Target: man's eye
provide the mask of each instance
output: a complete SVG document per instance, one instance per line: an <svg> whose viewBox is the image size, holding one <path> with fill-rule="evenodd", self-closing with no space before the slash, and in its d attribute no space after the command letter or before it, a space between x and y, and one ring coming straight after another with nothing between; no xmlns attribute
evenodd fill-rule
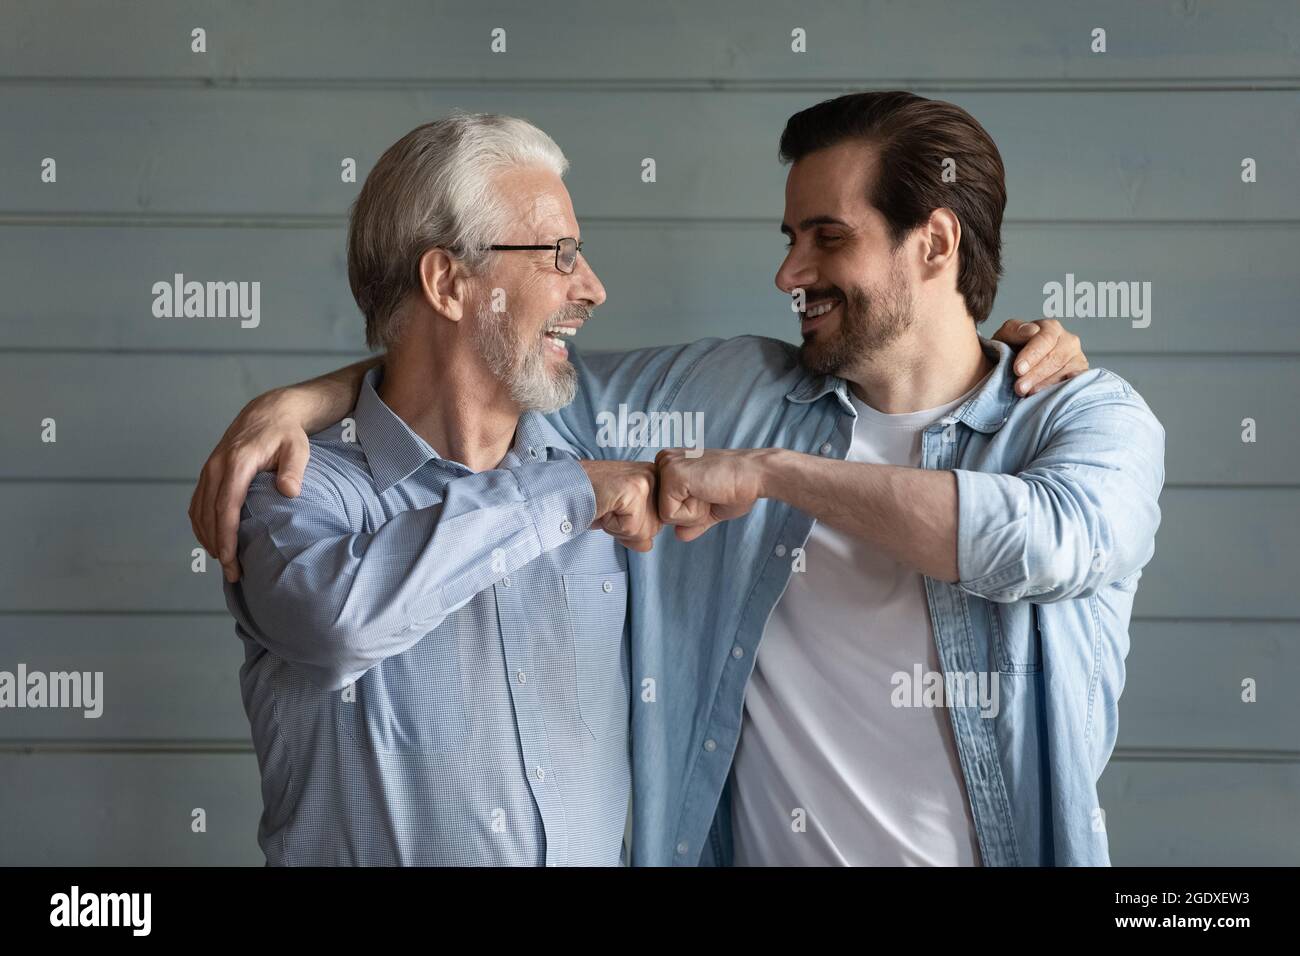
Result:
<svg viewBox="0 0 1300 956"><path fill-rule="evenodd" d="M819 244L828 245L832 245L842 240L843 236L831 235L819 235L818 240Z"/></svg>

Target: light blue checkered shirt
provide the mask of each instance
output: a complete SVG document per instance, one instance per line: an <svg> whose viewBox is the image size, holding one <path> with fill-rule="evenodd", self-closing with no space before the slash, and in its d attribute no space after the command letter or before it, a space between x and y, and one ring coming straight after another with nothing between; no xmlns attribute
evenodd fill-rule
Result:
<svg viewBox="0 0 1300 956"><path fill-rule="evenodd" d="M239 536L242 581L224 587L247 653L239 678L261 772L264 807L258 838L269 864L619 865L630 787L626 552L603 532L589 531L595 508L593 491L573 449L540 414L526 413L520 419L513 446L497 469L478 473L441 457L382 402L377 368L367 376L352 417L314 437L300 497L279 496L269 472L258 475L245 502Z"/></svg>

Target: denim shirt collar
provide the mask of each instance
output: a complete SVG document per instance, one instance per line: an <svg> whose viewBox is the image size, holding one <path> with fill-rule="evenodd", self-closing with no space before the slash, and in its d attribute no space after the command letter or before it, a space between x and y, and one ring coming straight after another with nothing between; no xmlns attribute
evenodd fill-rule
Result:
<svg viewBox="0 0 1300 956"><path fill-rule="evenodd" d="M953 417L962 421L975 430L986 433L996 432L1004 425L1017 398L1014 392L1015 376L1011 365L1015 354L1007 344L981 337L979 339L984 354L996 365L978 392L953 413ZM807 373L799 383L786 394L786 400L798 404L812 403L833 392L845 411L853 413L846 380L837 376Z"/></svg>
<svg viewBox="0 0 1300 956"><path fill-rule="evenodd" d="M357 437L378 490L382 493L407 478L430 461L437 462L441 467L469 474L473 472L464 465L444 458L385 404L378 394L383 372L382 364L368 371L363 380L353 415L357 428ZM507 467L554 459L558 455L577 457L572 448L539 412L527 411L520 415L512 445L501 465Z"/></svg>

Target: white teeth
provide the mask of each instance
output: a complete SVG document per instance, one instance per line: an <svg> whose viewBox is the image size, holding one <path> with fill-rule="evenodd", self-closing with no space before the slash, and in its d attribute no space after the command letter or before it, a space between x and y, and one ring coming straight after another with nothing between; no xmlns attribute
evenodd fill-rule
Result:
<svg viewBox="0 0 1300 956"><path fill-rule="evenodd" d="M817 317L830 311L837 303L833 302L826 302L817 305L806 311L806 317L810 319Z"/></svg>
<svg viewBox="0 0 1300 956"><path fill-rule="evenodd" d="M572 336L576 335L578 331L576 327L555 327L546 334L555 335L559 335Z"/></svg>

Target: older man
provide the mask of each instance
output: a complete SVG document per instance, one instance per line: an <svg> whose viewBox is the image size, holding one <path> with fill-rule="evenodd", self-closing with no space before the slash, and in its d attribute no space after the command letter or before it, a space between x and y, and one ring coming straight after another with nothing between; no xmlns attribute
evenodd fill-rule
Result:
<svg viewBox="0 0 1300 956"><path fill-rule="evenodd" d="M520 215L517 222L461 237L436 233L430 204L377 199L418 178L391 173L397 144L370 175L353 215L349 275L375 345L390 348L382 391L371 396L376 370L369 371L354 414L361 450L343 445L347 421L315 438L305 471L299 419L318 428L349 408L358 370L261 400L242 415L206 467L190 511L198 534L236 577L236 554L215 532L219 512L233 515L252 469L279 465L281 489L312 501L306 508L276 497L269 475L258 476L240 528L242 616L275 621L295 639L279 646L245 624L251 657L282 679L267 702L307 671L335 688L361 676L357 701L327 708L360 743L322 733L305 773L361 781L386 797L372 818L299 785L289 801L277 777L263 824L263 846L281 828L272 797L293 826L306 790L313 823L346 820L344 850L325 841L326 859L359 859L358 845L375 846L371 859L524 861L544 846L547 862L602 861L594 845L574 853L576 817L607 845L625 788L628 675L615 664L626 587L633 597L634 751L637 768L635 851L642 862L698 861L738 737L740 703L759 638L813 521L766 502L709 546L666 541L665 554L633 555L629 586L611 539L565 544L555 530L595 520L637 551L647 550L658 519L647 511L647 471L605 471L593 463L558 460L574 449L617 457L629 451L595 447L597 415L622 399L640 411L703 411L712 440L729 445L777 444L843 456L845 427L832 412L850 401L830 376L849 366L754 337L593 358L580 366L581 399L569 406L572 369L553 340L604 297L576 250L577 227L554 169L497 172L494 187ZM988 368L970 320L986 317L997 278L997 256L982 261L976 298L961 299L955 235L934 266L898 282L928 282L931 333L878 360L930 396L951 400ZM880 251L864 244L809 287L825 305L847 303L838 333L826 332L824 346L853 358L873 349L872 330L909 324L912 305L873 278ZM942 799L946 818L917 817L921 828L950 827L946 847L964 840L970 818L942 736L932 725L923 759L882 762L883 750L853 757L898 793L921 791L923 809ZM1022 395L1069 377L1084 364L1056 325L1028 339ZM675 521L698 524L743 513L754 503L673 471ZM879 839L898 820L868 818L872 843L844 848L844 856L887 862L908 855L915 834ZM431 226L401 242L381 242L386 224L406 210L426 210ZM417 321L383 333L371 318L410 299ZM502 803L533 825L502 840L492 824ZM480 265L479 249L526 253L528 266ZM999 207L968 252L977 257L998 241ZM365 442L378 420L398 454L379 458ZM810 200L793 233L831 225ZM908 606L908 635L929 634L924 605ZM507 330L481 304L503 298L513 313ZM950 862L941 843L924 840L919 862ZM386 503L385 488L411 480L436 486L429 498L404 486ZM279 539L261 533L261 513L282 516ZM709 455L700 466L722 476L730 457ZM408 440L388 418L405 420L427 446ZM380 541L390 546L371 559L364 583L357 567ZM520 410L564 407L549 423ZM326 547L312 508L328 508ZM784 794L790 775L772 772L773 794ZM593 743L569 722L571 699ZM858 591L851 575L833 578L832 588ZM860 180L843 187L871 208ZM906 659L918 644L886 642ZM823 807L832 793L821 791L803 802ZM1004 353L997 387L1011 386ZM786 827L788 819L768 815L764 827ZM405 391L387 384L404 369ZM417 281L399 286L418 260ZM340 769L335 748L356 764ZM575 757L557 768L557 752Z"/></svg>
<svg viewBox="0 0 1300 956"><path fill-rule="evenodd" d="M459 116L415 129L384 153L355 202L349 237L349 276L372 344L387 347L387 362L367 373L350 419L314 437L297 498L281 497L265 473L252 483L238 535L244 578L225 587L247 652L240 680L262 774L264 810L258 838L270 864L619 864L629 795L626 546L645 550L659 527L652 500L652 464L583 461L542 415L570 402L576 382L563 343L605 298L604 288L579 254L579 230L563 183L565 159L549 137L519 119Z"/></svg>

